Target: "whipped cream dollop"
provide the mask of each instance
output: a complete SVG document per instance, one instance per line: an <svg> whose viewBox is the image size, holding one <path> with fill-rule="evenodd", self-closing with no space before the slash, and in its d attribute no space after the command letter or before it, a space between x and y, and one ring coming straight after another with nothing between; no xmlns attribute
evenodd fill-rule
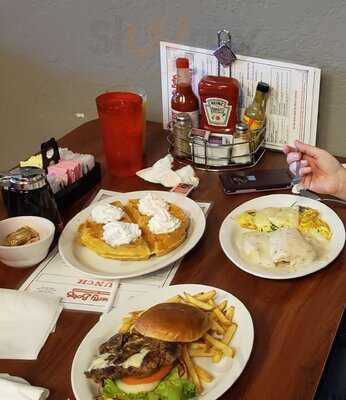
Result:
<svg viewBox="0 0 346 400"><path fill-rule="evenodd" d="M178 228L181 224L181 221L170 213L165 209L162 209L157 211L153 217L149 221L148 226L151 232L155 234L160 234L172 232Z"/></svg>
<svg viewBox="0 0 346 400"><path fill-rule="evenodd" d="M112 246L117 246L121 245L128 244L138 239L142 234L141 230L137 224L117 221L108 223L103 226L103 240L107 243Z"/></svg>
<svg viewBox="0 0 346 400"><path fill-rule="evenodd" d="M138 201L138 208L141 214L149 216L153 216L159 211L165 209L163 210L168 210L168 203L162 199L162 198L157 195L153 193L150 193Z"/></svg>
<svg viewBox="0 0 346 400"><path fill-rule="evenodd" d="M115 221L118 221L123 217L124 213L122 209L118 207L114 206L110 204L101 204L94 207L91 212L91 217L93 221L100 224L104 224Z"/></svg>

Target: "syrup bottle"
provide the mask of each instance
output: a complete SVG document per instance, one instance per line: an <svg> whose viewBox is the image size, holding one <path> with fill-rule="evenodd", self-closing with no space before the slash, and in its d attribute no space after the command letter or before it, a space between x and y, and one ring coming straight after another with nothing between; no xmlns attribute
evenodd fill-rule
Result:
<svg viewBox="0 0 346 400"><path fill-rule="evenodd" d="M190 117L192 122L192 127L198 128L199 124L199 102L197 97L193 92L191 82L191 74L189 68L189 60L186 58L176 58L177 76L177 84L175 92L174 92L171 100L172 116L173 121L175 121L177 114L183 112L187 113Z"/></svg>

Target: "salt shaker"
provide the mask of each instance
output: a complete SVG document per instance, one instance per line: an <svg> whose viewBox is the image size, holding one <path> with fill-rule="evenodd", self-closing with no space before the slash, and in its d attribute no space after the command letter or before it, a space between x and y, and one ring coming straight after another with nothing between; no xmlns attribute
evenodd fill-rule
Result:
<svg viewBox="0 0 346 400"><path fill-rule="evenodd" d="M250 133L247 125L239 121L236 125L236 131L234 135L232 150L232 155L231 162L238 164L246 164L251 162L250 145Z"/></svg>

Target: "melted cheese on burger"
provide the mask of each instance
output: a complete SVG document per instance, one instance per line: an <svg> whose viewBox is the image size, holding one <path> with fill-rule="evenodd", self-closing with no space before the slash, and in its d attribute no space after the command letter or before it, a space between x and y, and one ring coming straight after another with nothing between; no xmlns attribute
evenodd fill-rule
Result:
<svg viewBox="0 0 346 400"><path fill-rule="evenodd" d="M141 365L146 354L147 354L151 351L149 349L144 347L144 348L141 349L139 353L134 354L128 358L122 363L120 364L123 368L127 368L132 367L139 368Z"/></svg>
<svg viewBox="0 0 346 400"><path fill-rule="evenodd" d="M94 369L99 369L108 367L108 366L112 364L110 362L106 360L111 354L109 353L104 353L100 355L92 361L88 371L90 371Z"/></svg>
<svg viewBox="0 0 346 400"><path fill-rule="evenodd" d="M144 347L137 353L132 355L120 364L117 364L125 368L133 367L138 369L141 365L146 354L147 354L151 351L149 349ZM107 358L112 355L109 353L105 353L100 355L92 361L91 366L90 364L89 371L90 371L94 369L101 369L113 365L112 361L107 361Z"/></svg>

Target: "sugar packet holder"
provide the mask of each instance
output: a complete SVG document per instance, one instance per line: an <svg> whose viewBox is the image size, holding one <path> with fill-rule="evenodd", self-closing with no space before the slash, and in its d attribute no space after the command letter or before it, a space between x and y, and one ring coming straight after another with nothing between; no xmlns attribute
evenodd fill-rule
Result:
<svg viewBox="0 0 346 400"><path fill-rule="evenodd" d="M192 128L189 137L191 141L192 151L192 161L198 164L212 166L226 166L229 164L231 156L231 147L233 140L233 136L228 134L220 134L212 133L207 130Z"/></svg>
<svg viewBox="0 0 346 400"><path fill-rule="evenodd" d="M81 197L98 184L101 180L101 164L95 161L93 167L89 168L87 165L83 165L82 171L79 171L78 178L74 182L70 183L63 187L54 194L55 199L59 208L64 208ZM41 151L43 167L48 174L48 167L57 164L60 160L60 155L58 146L54 137L49 140L41 144Z"/></svg>

